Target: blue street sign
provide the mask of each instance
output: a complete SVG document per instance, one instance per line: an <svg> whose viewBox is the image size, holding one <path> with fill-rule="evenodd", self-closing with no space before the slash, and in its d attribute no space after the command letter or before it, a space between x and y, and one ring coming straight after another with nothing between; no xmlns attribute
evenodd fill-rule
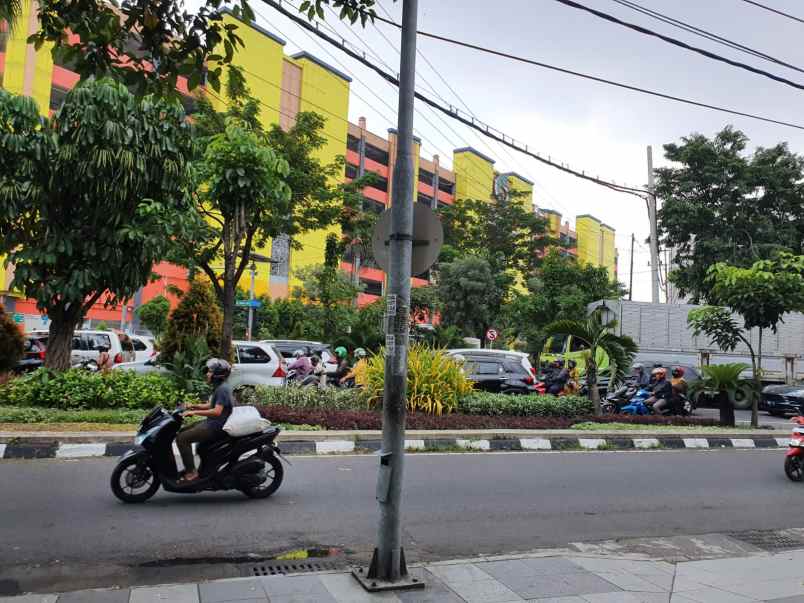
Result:
<svg viewBox="0 0 804 603"><path fill-rule="evenodd" d="M239 300L235 303L239 307L244 307L259 308L262 306L262 302L259 300Z"/></svg>

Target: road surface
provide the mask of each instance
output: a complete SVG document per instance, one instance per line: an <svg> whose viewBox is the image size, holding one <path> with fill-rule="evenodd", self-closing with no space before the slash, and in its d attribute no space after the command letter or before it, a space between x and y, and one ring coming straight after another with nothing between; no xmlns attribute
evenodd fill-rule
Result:
<svg viewBox="0 0 804 603"><path fill-rule="evenodd" d="M774 417L763 411L759 411L759 425L762 427L767 427L779 430L791 430L790 417ZM751 410L735 410L735 421L737 426L750 426L751 414ZM711 408L698 408L695 412L695 417L719 418L719 410Z"/></svg>

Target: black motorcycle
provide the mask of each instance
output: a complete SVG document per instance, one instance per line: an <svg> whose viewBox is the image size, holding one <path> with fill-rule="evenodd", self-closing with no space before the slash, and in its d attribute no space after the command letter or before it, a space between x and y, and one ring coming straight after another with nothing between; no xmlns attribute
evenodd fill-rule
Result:
<svg viewBox="0 0 804 603"><path fill-rule="evenodd" d="M125 453L120 459L111 476L111 487L115 496L125 503L144 502L154 495L161 485L166 491L180 493L238 489L250 498L268 498L279 488L283 479L283 467L279 459L280 451L274 442L281 429L270 427L260 432L240 437L232 437L224 432L216 440L198 445L197 452L201 459L198 479L181 483L173 450L173 443L183 422L183 407L170 412L157 406L143 419L135 439L136 448Z"/></svg>

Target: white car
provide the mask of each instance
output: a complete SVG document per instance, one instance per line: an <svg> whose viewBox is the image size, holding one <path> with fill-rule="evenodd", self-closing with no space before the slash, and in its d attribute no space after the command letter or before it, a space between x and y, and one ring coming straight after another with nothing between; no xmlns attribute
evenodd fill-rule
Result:
<svg viewBox="0 0 804 603"><path fill-rule="evenodd" d="M130 349L125 349L119 335L112 331L88 330L76 330L73 336L71 356L71 364L77 364L87 360L97 360L100 354L99 347L106 347L115 365L126 362L131 362L136 359L134 349L127 345ZM26 334L26 336L41 342L47 347L47 342L49 335L48 331L33 331Z"/></svg>
<svg viewBox="0 0 804 603"><path fill-rule="evenodd" d="M121 363L114 366L114 370L131 370L139 374L143 374L155 372L162 373L169 373L168 369L158 364L158 352L155 355L145 359L132 362Z"/></svg>
<svg viewBox="0 0 804 603"><path fill-rule="evenodd" d="M522 352L509 350L470 348L452 349L446 351L447 356L462 356L467 359L474 355L480 355L485 356L494 355L498 355L519 361L522 366L527 372L535 377L536 372L529 359L529 354Z"/></svg>
<svg viewBox="0 0 804 603"><path fill-rule="evenodd" d="M135 353L135 362L144 362L153 357L157 354L154 345L154 338L152 337L139 335L129 335L133 345Z"/></svg>

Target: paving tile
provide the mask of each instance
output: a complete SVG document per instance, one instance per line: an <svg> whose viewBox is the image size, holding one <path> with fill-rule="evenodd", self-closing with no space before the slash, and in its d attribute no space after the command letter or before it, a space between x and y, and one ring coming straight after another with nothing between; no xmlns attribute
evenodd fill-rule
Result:
<svg viewBox="0 0 804 603"><path fill-rule="evenodd" d="M181 585L160 586L152 587L140 587L131 589L131 594L129 603L158 603L162 602L175 603L199 603L198 585L194 584L183 584Z"/></svg>
<svg viewBox="0 0 804 603"><path fill-rule="evenodd" d="M767 600L771 599L798 596L804 595L804 571L800 571L800 575L795 578L786 578L757 581L749 581L718 587L722 590L748 597L753 597L758 600ZM762 575L757 572L746 576Z"/></svg>
<svg viewBox="0 0 804 603"><path fill-rule="evenodd" d="M449 583L450 588L468 603L505 603L522 601L525 600L499 581L492 579L467 582Z"/></svg>
<svg viewBox="0 0 804 603"><path fill-rule="evenodd" d="M375 594L366 592L360 585L355 578L348 574L327 574L319 577L326 588L338 603L374 603L378 602L391 603L399 603L399 600L394 593L387 593Z"/></svg>
<svg viewBox="0 0 804 603"><path fill-rule="evenodd" d="M467 563L467 564L444 566L431 566L427 568L437 577L450 585L461 582L470 582L482 580L488 580L493 577L479 568L483 564L475 564Z"/></svg>
<svg viewBox="0 0 804 603"><path fill-rule="evenodd" d="M395 594L399 600L403 603L464 603L464 599L460 597L443 582L430 572L422 570L422 578L425 583L425 589L421 590L401 591Z"/></svg>
<svg viewBox="0 0 804 603"><path fill-rule="evenodd" d="M586 600L580 597L574 596L567 597L553 597L534 599L529 600L535 603L586 603Z"/></svg>
<svg viewBox="0 0 804 603"><path fill-rule="evenodd" d="M674 575L637 575L643 579L655 585L663 592L671 592L674 584Z"/></svg>
<svg viewBox="0 0 804 603"><path fill-rule="evenodd" d="M595 575L615 585L625 591L656 593L669 593L671 589L672 577L661 576L669 579L670 583L664 588L640 576L626 574L597 572Z"/></svg>
<svg viewBox="0 0 804 603"><path fill-rule="evenodd" d="M61 603L128 603L130 595L130 589L111 589L109 590L86 590L67 593L59 595L58 602Z"/></svg>
<svg viewBox="0 0 804 603"><path fill-rule="evenodd" d="M670 593L643 593L621 592L616 592L612 593L605 593L584 595L582 600L588 603L668 603L670 599Z"/></svg>
<svg viewBox="0 0 804 603"><path fill-rule="evenodd" d="M673 576L675 572L675 568L672 564L664 562L644 561L637 561L621 559L613 559L589 557L570 557L569 560L587 570L599 573L617 573L627 575L650 576Z"/></svg>
<svg viewBox="0 0 804 603"><path fill-rule="evenodd" d="M521 562L527 566L531 575L560 575L582 573L587 573L584 568L567 559L561 558L531 558L529 559L522 559Z"/></svg>
<svg viewBox="0 0 804 603"><path fill-rule="evenodd" d="M247 579L221 580L199 584L200 603L220 603L252 599L265 602L267 599L265 592L259 579L253 578Z"/></svg>
<svg viewBox="0 0 804 603"><path fill-rule="evenodd" d="M0 603L56 603L58 595L52 594L32 594L28 595L11 597L0 597ZM1 454L0 458L2 458Z"/></svg>
<svg viewBox="0 0 804 603"><path fill-rule="evenodd" d="M525 580L507 580L506 585L510 590L527 600L555 597L559 597L576 596L580 594L566 577L558 576L533 576ZM610 585L608 590L617 588Z"/></svg>
<svg viewBox="0 0 804 603"><path fill-rule="evenodd" d="M755 599L750 597L727 592L719 589L707 587L702 589L696 590L684 591L683 596L693 601L700 603L758 603L761 599Z"/></svg>
<svg viewBox="0 0 804 603"><path fill-rule="evenodd" d="M311 575L293 576L276 575L258 578L265 592L272 602L278 597L292 595L319 595L324 599L331 596L326 588L318 576Z"/></svg>
<svg viewBox="0 0 804 603"><path fill-rule="evenodd" d="M804 603L804 595L800 595L798 596L788 597L772 599L766 601L766 603Z"/></svg>

